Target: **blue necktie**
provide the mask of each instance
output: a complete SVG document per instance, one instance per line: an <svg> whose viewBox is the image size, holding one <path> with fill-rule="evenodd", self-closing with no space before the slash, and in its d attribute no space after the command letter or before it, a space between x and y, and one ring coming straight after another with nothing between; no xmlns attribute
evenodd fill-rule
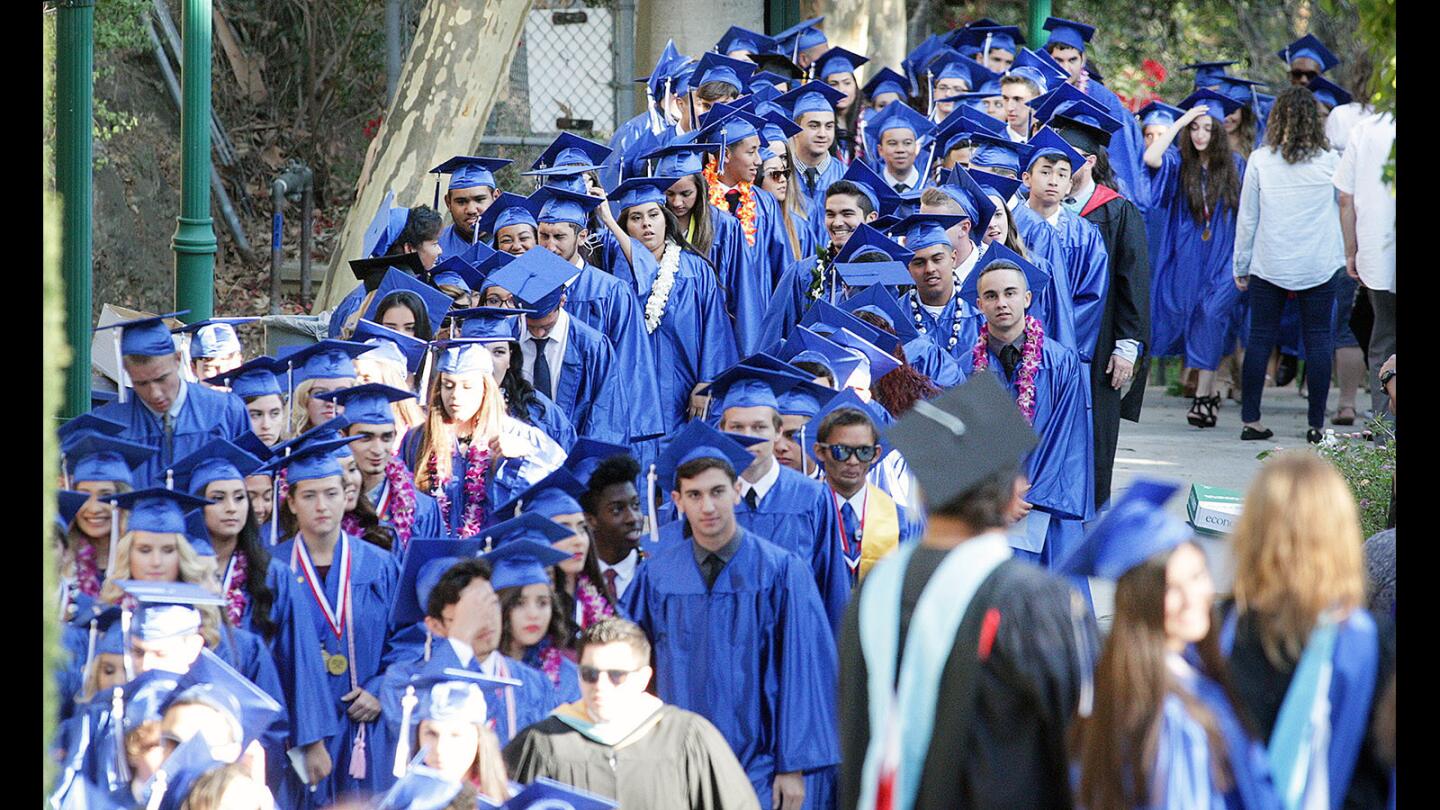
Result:
<svg viewBox="0 0 1440 810"><path fill-rule="evenodd" d="M842 504L840 511L845 535L846 545L845 553L847 557L853 558L860 548L861 540L857 535L859 524L851 504L847 501Z"/></svg>
<svg viewBox="0 0 1440 810"><path fill-rule="evenodd" d="M554 396L551 373L545 351L550 338L533 338L536 348L536 356L533 369L534 368L532 386L549 398Z"/></svg>

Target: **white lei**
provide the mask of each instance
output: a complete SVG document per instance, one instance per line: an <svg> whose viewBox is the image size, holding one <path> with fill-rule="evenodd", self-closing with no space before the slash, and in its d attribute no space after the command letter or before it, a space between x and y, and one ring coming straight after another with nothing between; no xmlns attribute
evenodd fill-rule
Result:
<svg viewBox="0 0 1440 810"><path fill-rule="evenodd" d="M670 294L673 288L680 261L681 249L677 243L669 241L661 258L659 271L646 302L644 310L644 317L647 334L652 334L659 326L666 308Z"/></svg>

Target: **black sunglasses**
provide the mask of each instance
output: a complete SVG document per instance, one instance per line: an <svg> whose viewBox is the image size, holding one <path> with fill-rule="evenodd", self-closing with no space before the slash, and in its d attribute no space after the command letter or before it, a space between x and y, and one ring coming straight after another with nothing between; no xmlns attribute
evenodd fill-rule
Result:
<svg viewBox="0 0 1440 810"><path fill-rule="evenodd" d="M842 463L848 461L852 455L860 462L867 463L874 459L878 450L878 446L863 446L855 447L839 444L828 444L827 448L829 453L834 460Z"/></svg>
<svg viewBox="0 0 1440 810"><path fill-rule="evenodd" d="M778 170L772 170L765 172L766 175L771 181L778 182L786 177L786 170L782 169Z"/></svg>
<svg viewBox="0 0 1440 810"><path fill-rule="evenodd" d="M598 683L602 672L608 677L612 685L619 686L624 683L627 677L639 670L602 670L582 664L579 668L579 675L584 682L591 684Z"/></svg>
<svg viewBox="0 0 1440 810"><path fill-rule="evenodd" d="M1310 71L1295 69L1290 70L1290 77L1297 80L1302 79L1314 80L1320 76L1320 73L1316 71Z"/></svg>

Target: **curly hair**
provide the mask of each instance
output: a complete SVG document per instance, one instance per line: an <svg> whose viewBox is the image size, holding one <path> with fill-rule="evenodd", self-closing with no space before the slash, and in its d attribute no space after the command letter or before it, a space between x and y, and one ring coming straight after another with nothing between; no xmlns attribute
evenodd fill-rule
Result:
<svg viewBox="0 0 1440 810"><path fill-rule="evenodd" d="M939 394L940 390L928 376L913 367L908 361L903 346L898 346L891 353L900 363L900 367L891 371L870 386L874 397L891 414L897 418L909 412L917 401L929 399ZM853 314L861 320L891 335L895 335L895 329L884 319L870 312L858 311Z"/></svg>
<svg viewBox="0 0 1440 810"><path fill-rule="evenodd" d="M1328 149L1330 145L1324 131L1324 121L1320 114L1314 95L1308 88L1296 86L1287 89L1278 97L1270 114L1266 137L1266 144L1276 150L1289 165L1307 161Z"/></svg>

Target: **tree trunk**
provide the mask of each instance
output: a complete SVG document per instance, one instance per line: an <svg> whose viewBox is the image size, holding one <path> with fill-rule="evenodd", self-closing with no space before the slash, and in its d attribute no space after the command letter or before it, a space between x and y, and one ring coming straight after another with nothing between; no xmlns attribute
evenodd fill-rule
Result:
<svg viewBox="0 0 1440 810"><path fill-rule="evenodd" d="M312 309L314 313L332 308L356 285L346 261L359 257L363 234L387 190L395 190L398 205L431 204L433 177L425 172L453 155L472 153L498 91L508 76L511 62L530 4L529 0L430 0L422 10L415 37L407 54L395 98L391 101L358 181L356 199L349 212Z"/></svg>

